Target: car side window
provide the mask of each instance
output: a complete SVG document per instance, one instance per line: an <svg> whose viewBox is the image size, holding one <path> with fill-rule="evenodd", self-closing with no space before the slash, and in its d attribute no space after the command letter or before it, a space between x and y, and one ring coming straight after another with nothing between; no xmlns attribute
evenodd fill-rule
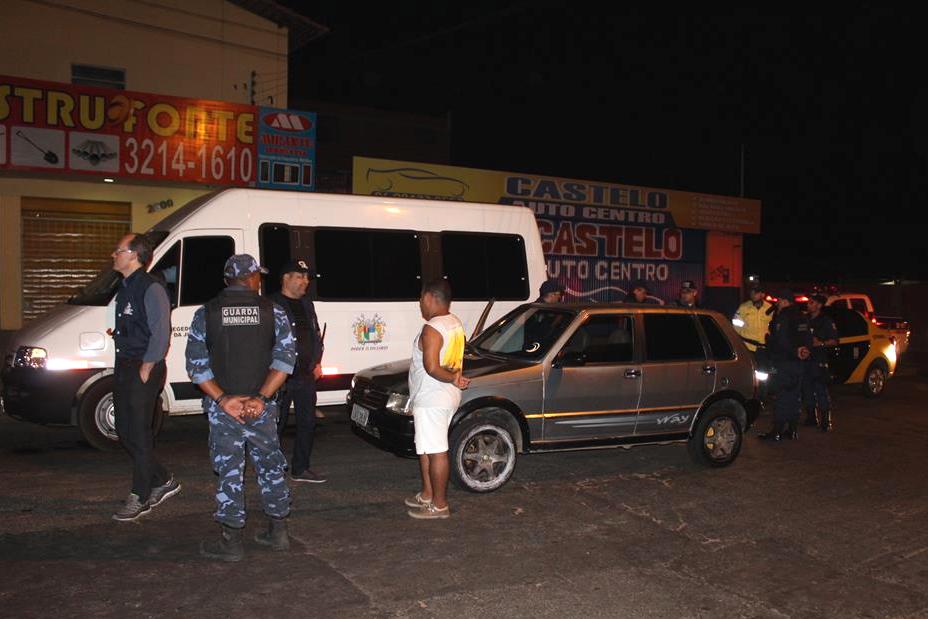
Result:
<svg viewBox="0 0 928 619"><path fill-rule="evenodd" d="M862 315L855 311L846 309L832 310L828 313L833 319L840 338L844 338L865 335L869 333L868 321Z"/></svg>
<svg viewBox="0 0 928 619"><path fill-rule="evenodd" d="M735 358L734 351L728 339L714 319L708 315L700 315L699 320L708 340L713 360L730 360Z"/></svg>
<svg viewBox="0 0 928 619"><path fill-rule="evenodd" d="M853 298L855 299L850 299L851 307L852 309L865 315L867 314L867 306L865 301L862 299Z"/></svg>
<svg viewBox="0 0 928 619"><path fill-rule="evenodd" d="M576 330L566 344L562 350L568 353L583 353L586 363L627 363L634 360L634 325L632 317L619 315L600 315L591 317Z"/></svg>
<svg viewBox="0 0 928 619"><path fill-rule="evenodd" d="M177 307L178 303L178 276L181 248L181 242L177 241L158 261L152 268L150 274L163 283L167 291L169 299L172 309Z"/></svg>
<svg viewBox="0 0 928 619"><path fill-rule="evenodd" d="M691 316L686 314L649 314L644 317L645 331L646 361L674 361L705 360L705 352L695 322Z"/></svg>

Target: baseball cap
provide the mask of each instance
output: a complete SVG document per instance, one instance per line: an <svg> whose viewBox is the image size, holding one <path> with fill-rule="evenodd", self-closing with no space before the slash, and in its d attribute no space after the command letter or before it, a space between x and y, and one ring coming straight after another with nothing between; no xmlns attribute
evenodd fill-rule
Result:
<svg viewBox="0 0 928 619"><path fill-rule="evenodd" d="M255 258L249 254L236 254L227 259L224 268L223 274L226 279L236 279L254 273L259 272L263 274L267 274L269 270L260 266Z"/></svg>
<svg viewBox="0 0 928 619"><path fill-rule="evenodd" d="M564 293L564 289L556 280L552 279L548 279L541 285L540 290L540 295L543 296L551 293L558 292Z"/></svg>
<svg viewBox="0 0 928 619"><path fill-rule="evenodd" d="M280 276L290 273L304 273L311 277L315 277L315 273L306 260L302 259L293 259L284 264L280 271Z"/></svg>
<svg viewBox="0 0 928 619"><path fill-rule="evenodd" d="M692 280L684 280L681 285L681 291L689 291L696 292L697 288Z"/></svg>

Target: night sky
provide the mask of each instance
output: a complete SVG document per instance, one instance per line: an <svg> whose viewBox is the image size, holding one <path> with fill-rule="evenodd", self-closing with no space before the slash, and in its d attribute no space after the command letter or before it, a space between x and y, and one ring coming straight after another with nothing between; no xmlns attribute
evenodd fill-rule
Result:
<svg viewBox="0 0 928 619"><path fill-rule="evenodd" d="M286 3L331 29L331 34L291 56L290 95L451 118L451 164L717 194L739 195L741 147L745 151L744 196L763 201L762 235L745 237L745 269L769 280L846 281L858 278L928 278L928 256L917 221L928 196L928 89L921 74L924 35L915 18L890 9L844 7L838 14L762 14L746 8L715 14L670 12L663 7L622 9L608 15L576 2L473 2L454 10L438 3L425 7L391 3L373 9L342 2Z"/></svg>

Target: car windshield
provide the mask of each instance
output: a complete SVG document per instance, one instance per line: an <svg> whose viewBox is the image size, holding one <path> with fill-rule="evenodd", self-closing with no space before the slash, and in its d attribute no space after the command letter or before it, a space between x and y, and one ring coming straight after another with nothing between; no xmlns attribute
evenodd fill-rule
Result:
<svg viewBox="0 0 928 619"><path fill-rule="evenodd" d="M534 360L544 356L574 318L575 314L567 310L528 306L516 309L482 332L472 343L476 351Z"/></svg>
<svg viewBox="0 0 928 619"><path fill-rule="evenodd" d="M86 306L105 306L110 303L123 277L111 268L105 268L88 284L79 292L68 300L68 304ZM168 231L149 231L147 234L156 248L167 236Z"/></svg>

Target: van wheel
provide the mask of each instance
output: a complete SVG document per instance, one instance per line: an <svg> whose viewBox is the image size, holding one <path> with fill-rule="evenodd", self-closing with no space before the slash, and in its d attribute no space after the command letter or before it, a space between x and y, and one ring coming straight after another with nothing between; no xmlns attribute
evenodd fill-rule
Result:
<svg viewBox="0 0 928 619"><path fill-rule="evenodd" d="M78 426L82 437L90 446L102 451L115 451L121 448L115 425L115 412L113 400L113 377L108 377L99 381L86 392L81 400L78 413ZM157 397L152 423L153 436L157 437L163 427L165 415L162 399Z"/></svg>
<svg viewBox="0 0 928 619"><path fill-rule="evenodd" d="M451 473L456 485L471 492L482 493L491 492L500 488L511 478L516 462L516 447L510 430L505 423L492 419L471 416L467 418L452 430L450 440L451 450Z"/></svg>
<svg viewBox="0 0 928 619"><path fill-rule="evenodd" d="M863 392L866 397L874 398L882 395L885 388L887 377L887 371L885 366L879 361L875 361L870 365L865 374L862 386Z"/></svg>
<svg viewBox="0 0 928 619"><path fill-rule="evenodd" d="M713 467L722 467L730 465L737 457L740 452L743 440L742 428L734 412L725 407L713 406L700 418L688 443L688 449L692 458L697 464Z"/></svg>

